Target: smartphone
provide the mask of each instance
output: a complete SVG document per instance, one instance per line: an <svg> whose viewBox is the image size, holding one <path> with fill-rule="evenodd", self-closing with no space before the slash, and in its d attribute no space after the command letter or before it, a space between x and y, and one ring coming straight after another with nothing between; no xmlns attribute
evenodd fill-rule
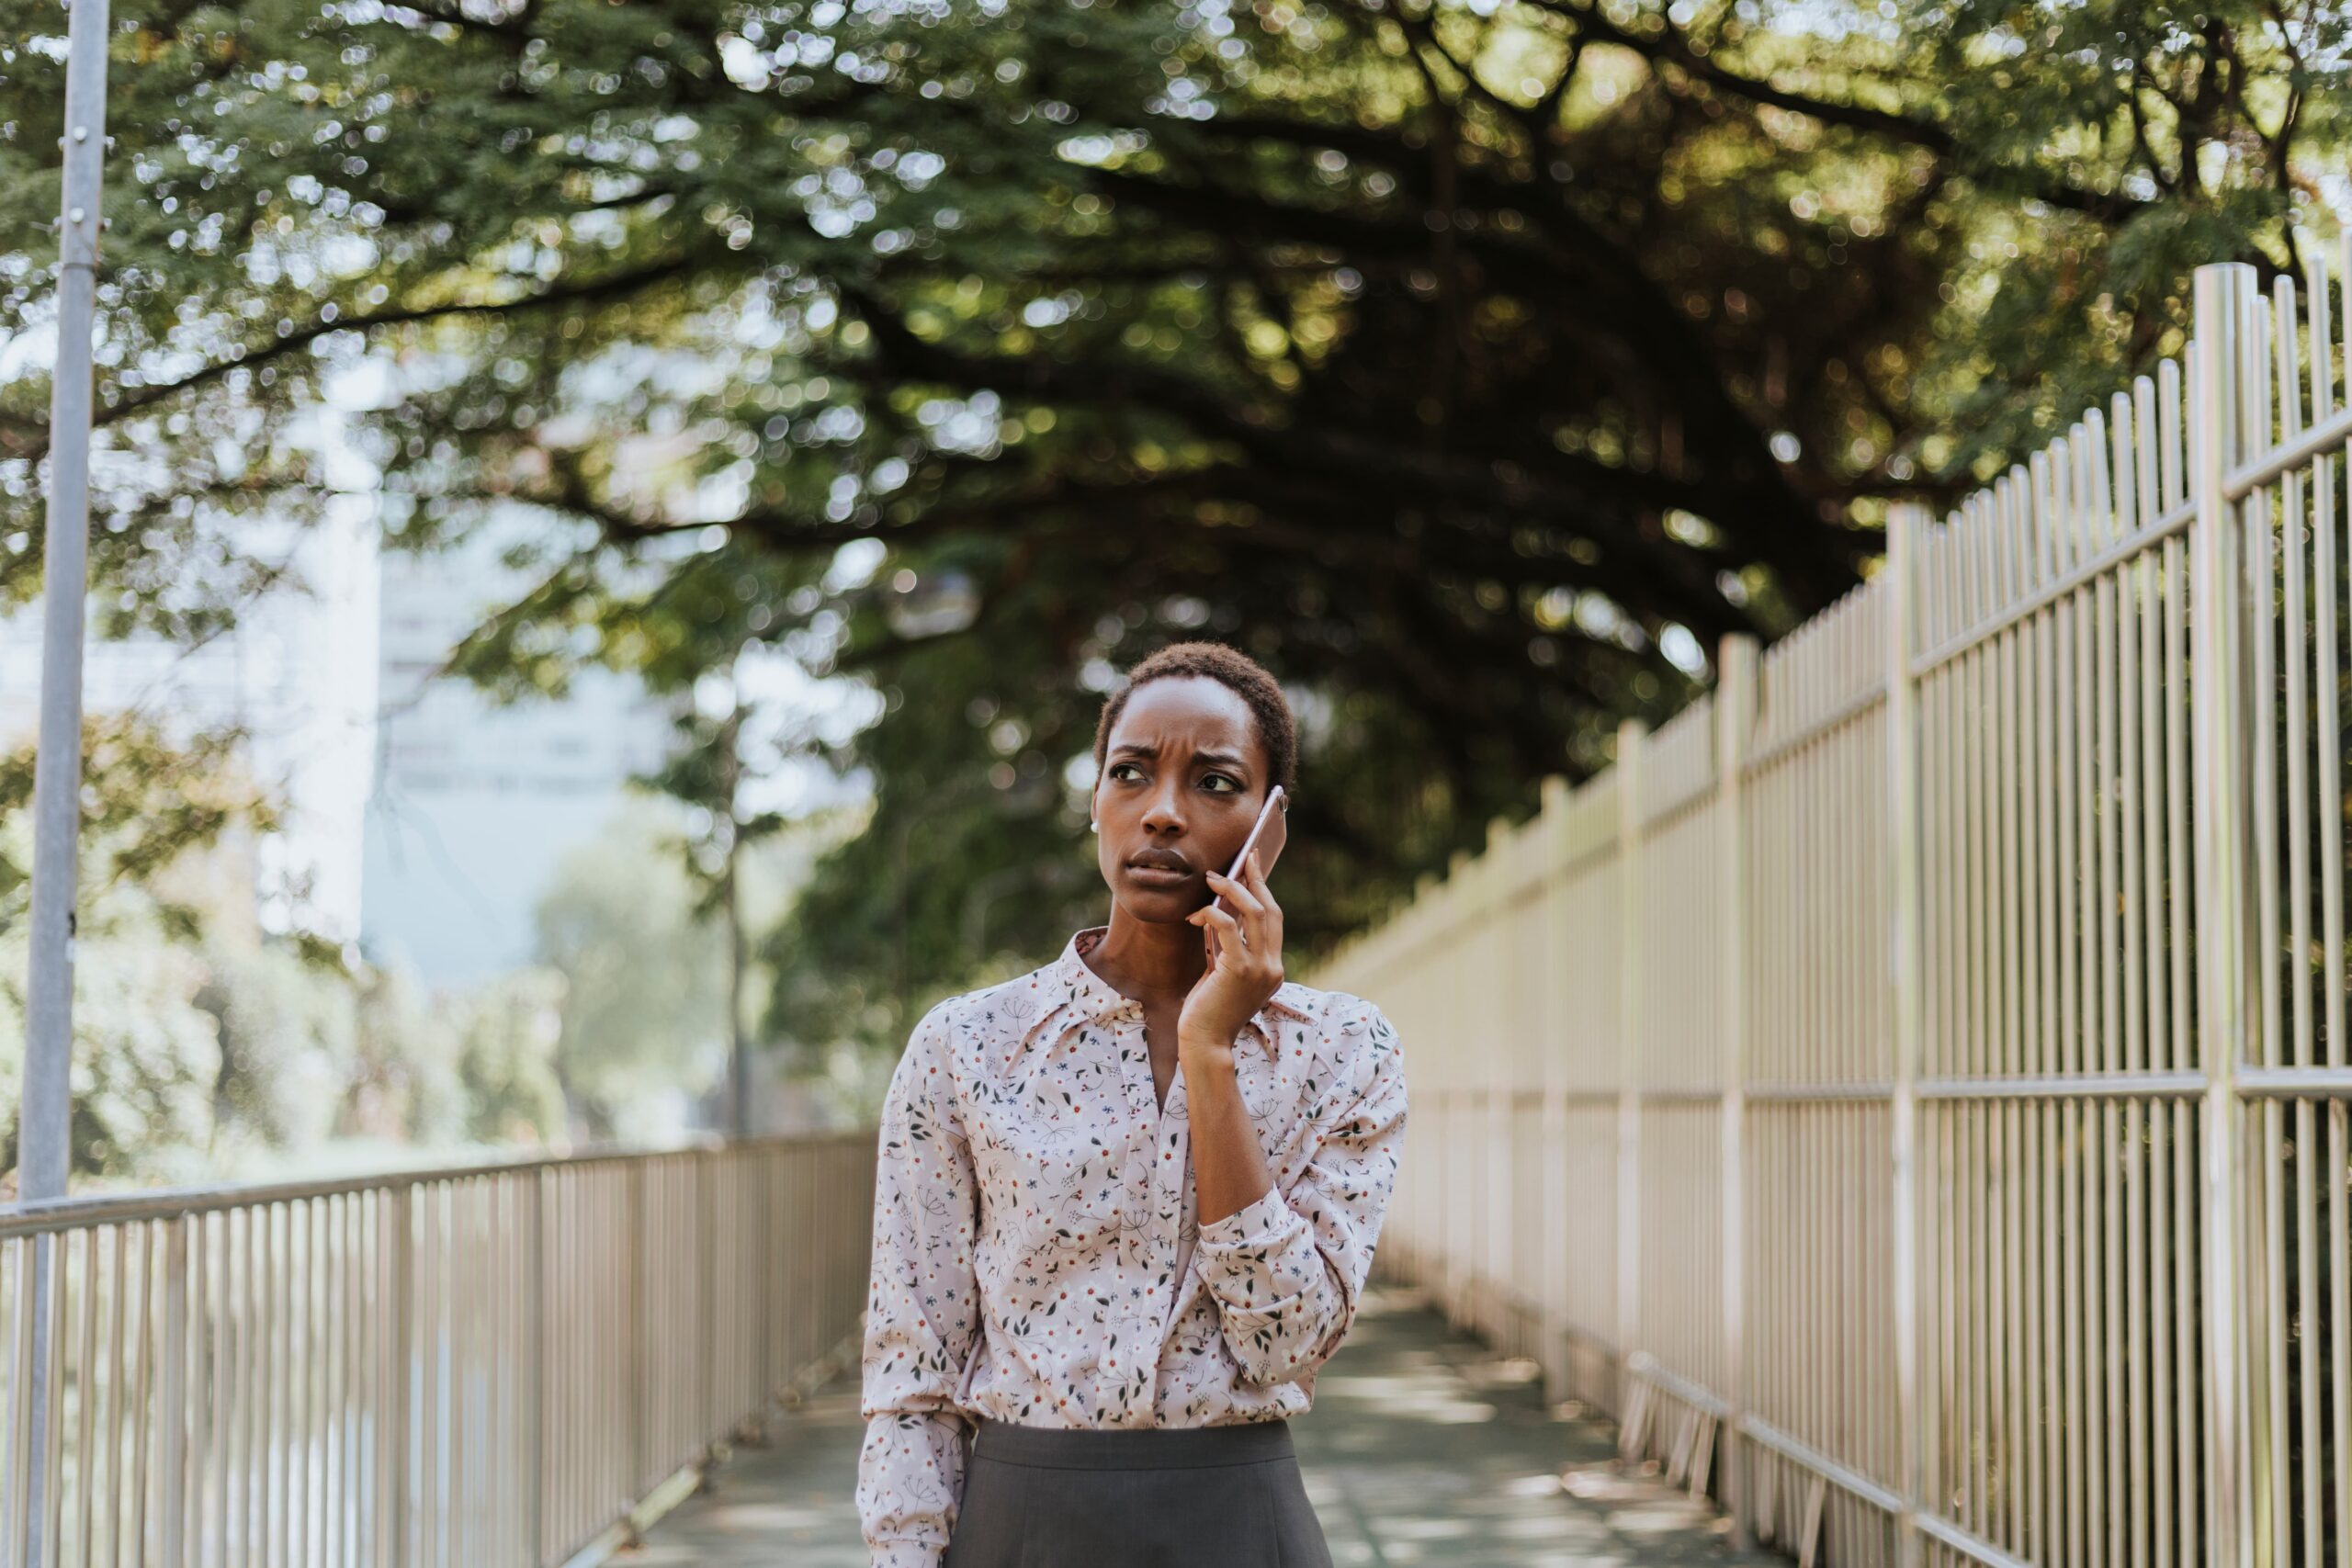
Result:
<svg viewBox="0 0 2352 1568"><path fill-rule="evenodd" d="M1239 881L1245 864L1254 848L1259 851L1261 874L1270 877L1272 866L1285 842L1287 802L1282 784L1273 785L1249 835L1226 874L1229 880ZM1210 961L1214 963L1216 953L1216 935L1212 930L1207 934ZM1223 908L1221 893L1212 900L1212 908Z"/></svg>

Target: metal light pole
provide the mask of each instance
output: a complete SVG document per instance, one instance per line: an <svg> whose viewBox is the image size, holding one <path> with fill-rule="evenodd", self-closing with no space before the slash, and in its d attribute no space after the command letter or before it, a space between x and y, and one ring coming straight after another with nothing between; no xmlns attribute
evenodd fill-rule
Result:
<svg viewBox="0 0 2352 1568"><path fill-rule="evenodd" d="M107 0L80 0L71 7L61 233L58 344L52 390L50 498L46 525L42 682L36 767L27 1071L20 1113L19 1195L28 1200L63 1196L66 1185L73 951L82 752L82 668L86 578L89 443L93 394L92 332L104 138Z"/></svg>
<svg viewBox="0 0 2352 1568"><path fill-rule="evenodd" d="M70 6L56 360L52 385L49 505L46 522L42 682L36 767L27 1064L20 1102L18 1168L20 1200L63 1197L69 1164L74 914L76 886L82 739L82 666L86 578L89 442L93 396L92 341L103 158L108 6L106 0L77 0ZM47 1452L50 1323L54 1240L44 1234L35 1245L29 1452ZM23 1517L28 1522L28 1562L41 1562L46 1466L32 1463Z"/></svg>

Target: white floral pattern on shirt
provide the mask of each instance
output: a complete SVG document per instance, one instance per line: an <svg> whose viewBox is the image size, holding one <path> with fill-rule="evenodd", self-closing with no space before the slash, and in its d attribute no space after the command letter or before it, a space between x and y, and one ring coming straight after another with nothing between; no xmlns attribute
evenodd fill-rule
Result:
<svg viewBox="0 0 2352 1568"><path fill-rule="evenodd" d="M1407 1100L1397 1036L1377 1006L1356 996L1284 983L1237 1042L1236 1076L1274 1179L1272 1190L1233 1215L1198 1226L1181 1066L1162 1108L1156 1101L1140 1005L1119 994L1083 961L1108 927L1077 931L1054 962L1015 979L940 1002L919 1021L893 1077L882 1120L863 1368L865 1432L856 1501L876 1568L930 1568L944 1551L961 1496L963 1434L971 1416L1046 1427L1190 1427L1283 1418L1308 1407L1315 1371L1337 1348L1353 1316L1396 1173Z"/></svg>

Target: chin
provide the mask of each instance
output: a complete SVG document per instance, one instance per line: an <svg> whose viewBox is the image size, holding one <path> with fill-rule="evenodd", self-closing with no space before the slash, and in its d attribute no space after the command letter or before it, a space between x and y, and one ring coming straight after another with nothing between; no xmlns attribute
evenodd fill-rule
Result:
<svg viewBox="0 0 2352 1568"><path fill-rule="evenodd" d="M1159 922L1180 921L1210 901L1200 891L1190 886L1157 887L1139 886L1122 879L1114 887L1115 897L1132 914Z"/></svg>

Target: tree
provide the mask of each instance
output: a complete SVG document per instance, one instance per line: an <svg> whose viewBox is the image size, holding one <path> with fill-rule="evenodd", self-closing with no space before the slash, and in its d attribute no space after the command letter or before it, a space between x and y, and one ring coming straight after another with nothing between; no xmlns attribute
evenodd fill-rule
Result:
<svg viewBox="0 0 2352 1568"><path fill-rule="evenodd" d="M696 890L674 848L675 819L649 800L616 815L610 832L565 858L538 908L540 960L565 982L553 1068L574 1117L595 1137L649 1131L660 1119L650 1097L673 1089L698 1095L718 1079L726 1056L724 933L696 914Z"/></svg>
<svg viewBox="0 0 2352 1568"><path fill-rule="evenodd" d="M503 977L466 993L427 998L404 976L345 964L340 951L303 933L265 934L257 918L254 843L278 818L239 763L232 729L175 739L148 720L118 715L91 720L78 918L70 1153L77 1177L172 1182L211 1180L352 1136L432 1146L561 1139L565 1123L551 1069L560 976L541 971ZM23 1055L31 757L22 750L0 757L0 1161L15 1166Z"/></svg>
<svg viewBox="0 0 2352 1568"><path fill-rule="evenodd" d="M204 886L236 881L252 836L275 825L275 810L237 767L233 730L175 739L153 723L133 717L100 717L85 725L87 770L78 877L69 1168L79 1176L193 1176L215 1130L215 1091L224 1073L217 1015L201 1005L209 971L194 940L205 920ZM0 755L0 1094L5 1094L6 1169L16 1168L26 1025L33 759L28 742Z"/></svg>
<svg viewBox="0 0 2352 1568"><path fill-rule="evenodd" d="M135 886L118 884L96 892L82 908L86 926L78 958L71 1089L70 1168L76 1179L137 1177L150 1180L194 1181L209 1174L214 1120L213 1088L222 1062L214 1020L197 1001L207 974L198 954L174 932L159 903ZM15 1193L26 1031L22 978L28 948L21 921L0 934L0 1122L5 1122L5 1148L0 1150L7 1192Z"/></svg>
<svg viewBox="0 0 2352 1568"><path fill-rule="evenodd" d="M776 955L802 967L781 992L887 1039L917 994L964 981L964 903L1034 867L1004 928L1032 950L1091 905L1072 800L1096 694L1135 656L1173 635L1227 636L1295 681L1320 720L1285 870L1305 954L1353 926L1557 773L1597 765L1615 718L1679 704L1723 631L1778 632L1857 581L1890 498L1948 499L2181 338L2188 265L2236 256L2276 269L2344 132L2345 16L2316 5L1903 0L1863 6L1592 0L1198 0L1180 9L1094 0L989 0L967 6L454 0L334 7L277 0L232 10L160 0L124 11L122 59L103 418L147 462L110 473L96 580L132 590L122 618L192 622L203 613L164 593L205 513L319 500L318 461L286 434L333 367L376 355L380 393L367 427L396 536L421 545L514 499L546 510L541 585L461 649L458 668L497 687L548 687L582 657L629 667L733 657L725 625L873 685L883 705L871 730L819 749L878 780L874 829L830 864ZM0 61L12 118L0 146L0 254L34 255L61 95L55 51L28 39ZM29 377L0 391L2 598L28 591L43 389ZM40 308L50 279L27 265L0 278L8 307Z"/></svg>
<svg viewBox="0 0 2352 1568"><path fill-rule="evenodd" d="M307 960L292 942L263 940L247 920L224 911L205 921L200 939L190 944L206 977L192 999L210 1021L218 1045L219 1069L212 1082L210 1153L218 1169L234 1164L239 1150L307 1147L328 1139L335 1130L356 1048L352 976L342 968Z"/></svg>
<svg viewBox="0 0 2352 1568"><path fill-rule="evenodd" d="M567 1115L554 1062L561 1039L563 976L540 967L488 981L447 1004L455 1014L458 1042L458 1071L466 1109L466 1135L470 1142L491 1145L561 1143L566 1134Z"/></svg>

